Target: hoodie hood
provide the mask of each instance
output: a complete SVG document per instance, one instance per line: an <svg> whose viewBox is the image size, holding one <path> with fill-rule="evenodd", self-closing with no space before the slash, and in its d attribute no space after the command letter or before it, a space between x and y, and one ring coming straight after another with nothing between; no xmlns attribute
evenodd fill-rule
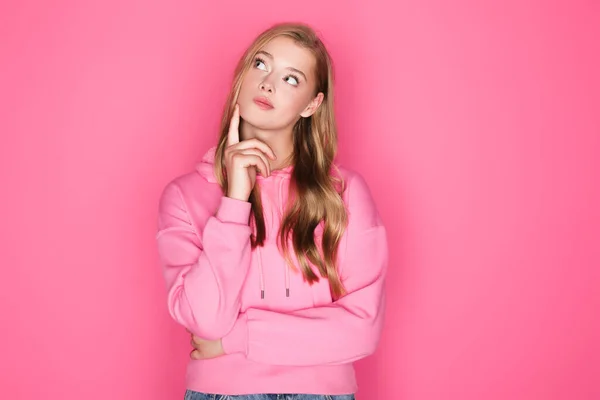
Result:
<svg viewBox="0 0 600 400"><path fill-rule="evenodd" d="M211 148L205 153L200 162L196 165L196 169L199 174L210 183L218 183L214 171L214 164L216 151L217 147L216 146Z"/></svg>

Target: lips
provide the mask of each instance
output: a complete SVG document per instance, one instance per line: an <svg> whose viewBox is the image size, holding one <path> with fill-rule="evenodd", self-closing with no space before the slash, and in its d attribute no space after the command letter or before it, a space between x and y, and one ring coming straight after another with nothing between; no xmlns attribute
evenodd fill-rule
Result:
<svg viewBox="0 0 600 400"><path fill-rule="evenodd" d="M255 104L256 104L262 109L268 110L269 109L273 109L274 107L270 100L268 98L264 97L255 97L253 100Z"/></svg>

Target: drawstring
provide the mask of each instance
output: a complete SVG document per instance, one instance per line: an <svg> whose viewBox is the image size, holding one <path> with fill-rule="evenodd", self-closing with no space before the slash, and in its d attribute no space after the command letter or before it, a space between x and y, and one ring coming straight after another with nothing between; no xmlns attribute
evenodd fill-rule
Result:
<svg viewBox="0 0 600 400"><path fill-rule="evenodd" d="M257 249L258 264L259 274L259 282L261 295L261 299L264 299L265 295L265 288L263 268L262 261L262 255L260 245L255 249ZM279 218L281 222L283 215L283 194L284 178L280 178L279 182L278 193L279 207L280 205L279 214ZM289 266L287 262L285 264L285 281L286 297L290 297L290 279Z"/></svg>
<svg viewBox="0 0 600 400"><path fill-rule="evenodd" d="M286 277L286 297L289 297L290 291L290 281L289 270L289 266L286 261L285 273Z"/></svg>
<svg viewBox="0 0 600 400"><path fill-rule="evenodd" d="M287 261L285 264L285 281L286 297L289 297L290 293L290 283L289 266ZM279 191L279 195L280 215L280 219L282 222L283 216L283 211L284 207L283 202L283 179L280 180Z"/></svg>
<svg viewBox="0 0 600 400"><path fill-rule="evenodd" d="M257 247L258 262L260 286L261 295L261 299L264 299L265 293L264 278L262 264L262 260L260 246Z"/></svg>

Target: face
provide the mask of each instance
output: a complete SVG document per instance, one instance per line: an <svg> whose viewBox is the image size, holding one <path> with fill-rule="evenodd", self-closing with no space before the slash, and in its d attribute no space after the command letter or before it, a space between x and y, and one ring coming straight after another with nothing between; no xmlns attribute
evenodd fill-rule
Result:
<svg viewBox="0 0 600 400"><path fill-rule="evenodd" d="M316 83L314 70L316 63L313 55L309 50L298 45L291 38L279 36L275 38L265 45L258 53L253 63L243 79L238 100L240 107L240 115L245 122L261 130L284 130L293 126L299 118L308 117L314 113L321 104L323 97L323 93L315 94Z"/></svg>

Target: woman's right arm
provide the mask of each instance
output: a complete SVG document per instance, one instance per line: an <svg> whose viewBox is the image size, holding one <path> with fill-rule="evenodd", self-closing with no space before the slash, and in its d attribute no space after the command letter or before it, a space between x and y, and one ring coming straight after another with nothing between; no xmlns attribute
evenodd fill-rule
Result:
<svg viewBox="0 0 600 400"><path fill-rule="evenodd" d="M209 217L201 232L196 231L179 188L175 182L171 182L164 190L160 198L157 239L159 256L168 292L168 309L172 317L180 324L199 337L210 340L219 339L229 332L237 319L240 309L240 293L251 262L251 250L249 218L251 209L251 203L223 196L215 214Z"/></svg>
<svg viewBox="0 0 600 400"><path fill-rule="evenodd" d="M209 217L200 233L195 230L179 188L173 181L164 189L159 206L159 231L157 235L159 253L168 289L168 309L173 318L195 335L206 340L219 340L231 330L238 317L241 306L240 295L251 261L251 229L249 224L251 204L248 200L256 181L256 167L266 176L270 175L269 158L275 161L276 157L271 147L256 139L240 141L239 129L240 113L236 104L230 123L225 154L225 165L228 177L227 196L223 196L215 215Z"/></svg>

